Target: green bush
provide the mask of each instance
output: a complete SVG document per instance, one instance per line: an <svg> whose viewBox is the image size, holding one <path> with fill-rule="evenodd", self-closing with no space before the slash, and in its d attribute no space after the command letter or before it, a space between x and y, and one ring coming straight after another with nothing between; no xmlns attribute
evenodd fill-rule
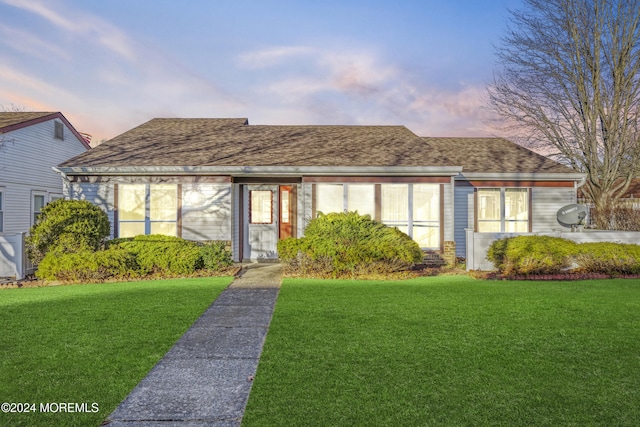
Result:
<svg viewBox="0 0 640 427"><path fill-rule="evenodd" d="M322 214L308 223L303 239L284 239L278 243L278 254L289 270L324 272L330 267L332 276L355 274L369 270L374 266L377 273L405 270L423 260L423 255L417 243L396 228L388 227L366 215L362 216L354 212Z"/></svg>
<svg viewBox="0 0 640 427"><path fill-rule="evenodd" d="M28 256L34 264L38 264L54 247L60 253L66 253L89 250L97 250L103 243L110 233L110 224L106 213L98 207L87 201L79 200L65 200L61 199L50 203L43 207L35 225L31 227L29 235L26 240L26 245Z"/></svg>
<svg viewBox="0 0 640 427"><path fill-rule="evenodd" d="M487 257L502 274L510 275L521 274L552 274L571 269L577 272L590 273L601 273L613 275L624 274L640 274L640 245L607 242L587 243L578 244L570 240L547 236L519 236L494 241L488 250Z"/></svg>
<svg viewBox="0 0 640 427"><path fill-rule="evenodd" d="M113 246L107 249L95 252L87 248L74 252L63 252L56 250L49 251L39 264L36 274L38 278L46 280L55 280L75 282L82 282L99 281L114 278L129 278L139 276L140 272L134 255L122 247Z"/></svg>
<svg viewBox="0 0 640 427"><path fill-rule="evenodd" d="M569 240L548 236L519 236L515 237L497 240L491 245L487 254L487 259L493 262L495 267L501 272L508 275L519 274L553 274L569 268L573 262L573 257L577 252L577 244Z"/></svg>
<svg viewBox="0 0 640 427"><path fill-rule="evenodd" d="M203 244L200 248L200 253L203 264L203 268L213 271L219 271L227 267L231 266L233 262L231 254L226 248L224 242L211 242Z"/></svg>
<svg viewBox="0 0 640 427"><path fill-rule="evenodd" d="M602 273L614 275L619 274L640 274L640 245L624 244L605 242L598 242L596 243L583 243L579 245L578 253L573 257L580 271L591 273Z"/></svg>
<svg viewBox="0 0 640 427"><path fill-rule="evenodd" d="M130 240L126 240L119 243L116 247L121 247L126 249L135 255L138 264L143 274L190 274L204 267L203 258L201 252L201 246L195 242L176 237L161 235L139 235Z"/></svg>

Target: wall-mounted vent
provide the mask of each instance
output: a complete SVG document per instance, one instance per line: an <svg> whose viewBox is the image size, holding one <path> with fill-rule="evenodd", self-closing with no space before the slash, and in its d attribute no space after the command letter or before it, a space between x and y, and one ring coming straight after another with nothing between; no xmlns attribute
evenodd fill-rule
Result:
<svg viewBox="0 0 640 427"><path fill-rule="evenodd" d="M59 122L55 121L57 122L54 122L54 137L57 139L64 140L64 127L63 123Z"/></svg>

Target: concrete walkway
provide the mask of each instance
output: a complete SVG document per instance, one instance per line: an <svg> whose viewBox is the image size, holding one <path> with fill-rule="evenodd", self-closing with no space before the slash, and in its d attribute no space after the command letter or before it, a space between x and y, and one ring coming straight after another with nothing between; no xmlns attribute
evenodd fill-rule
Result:
<svg viewBox="0 0 640 427"><path fill-rule="evenodd" d="M134 389L108 418L108 427L133 426L165 427L236 426L240 425L278 294L281 281L281 268L279 264L253 264L244 266L240 274L164 357Z"/></svg>

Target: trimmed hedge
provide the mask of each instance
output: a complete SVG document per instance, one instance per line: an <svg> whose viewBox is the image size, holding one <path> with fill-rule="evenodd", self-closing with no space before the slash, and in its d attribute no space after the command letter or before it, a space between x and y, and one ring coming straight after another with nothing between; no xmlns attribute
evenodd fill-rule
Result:
<svg viewBox="0 0 640 427"><path fill-rule="evenodd" d="M495 267L501 274L508 275L554 274L566 271L570 271L582 273L602 273L611 275L626 274L640 274L640 245L605 242L589 243L576 243L570 240L548 236L518 236L497 240L491 244L487 254L487 259L493 262Z"/></svg>
<svg viewBox="0 0 640 427"><path fill-rule="evenodd" d="M161 275L189 275L203 270L220 271L232 265L232 257L223 242L201 243L164 235L142 235L131 238L114 239L106 244L106 249L95 251L85 247L73 253L56 250L49 252L39 265L36 274L39 278L47 280L76 281L99 281L115 278L124 279L154 274Z"/></svg>
<svg viewBox="0 0 640 427"><path fill-rule="evenodd" d="M332 276L357 275L365 273L382 273L406 270L423 260L423 254L416 242L396 228L389 227L373 219L368 215L360 215L356 212L321 214L310 222L306 228L304 237L297 239L292 238L283 240L278 243L278 254L289 272L303 275Z"/></svg>

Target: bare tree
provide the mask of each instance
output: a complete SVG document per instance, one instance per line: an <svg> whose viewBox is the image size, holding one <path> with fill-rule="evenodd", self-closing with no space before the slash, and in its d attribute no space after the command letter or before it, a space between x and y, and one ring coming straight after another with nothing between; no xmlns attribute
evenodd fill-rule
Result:
<svg viewBox="0 0 640 427"><path fill-rule="evenodd" d="M640 107L640 0L525 0L523 9L511 12L509 31L496 48L499 69L488 89L490 107L496 112L516 140L538 150L588 176L583 192L600 208L609 208L627 189L632 178L640 173L639 113Z"/></svg>

